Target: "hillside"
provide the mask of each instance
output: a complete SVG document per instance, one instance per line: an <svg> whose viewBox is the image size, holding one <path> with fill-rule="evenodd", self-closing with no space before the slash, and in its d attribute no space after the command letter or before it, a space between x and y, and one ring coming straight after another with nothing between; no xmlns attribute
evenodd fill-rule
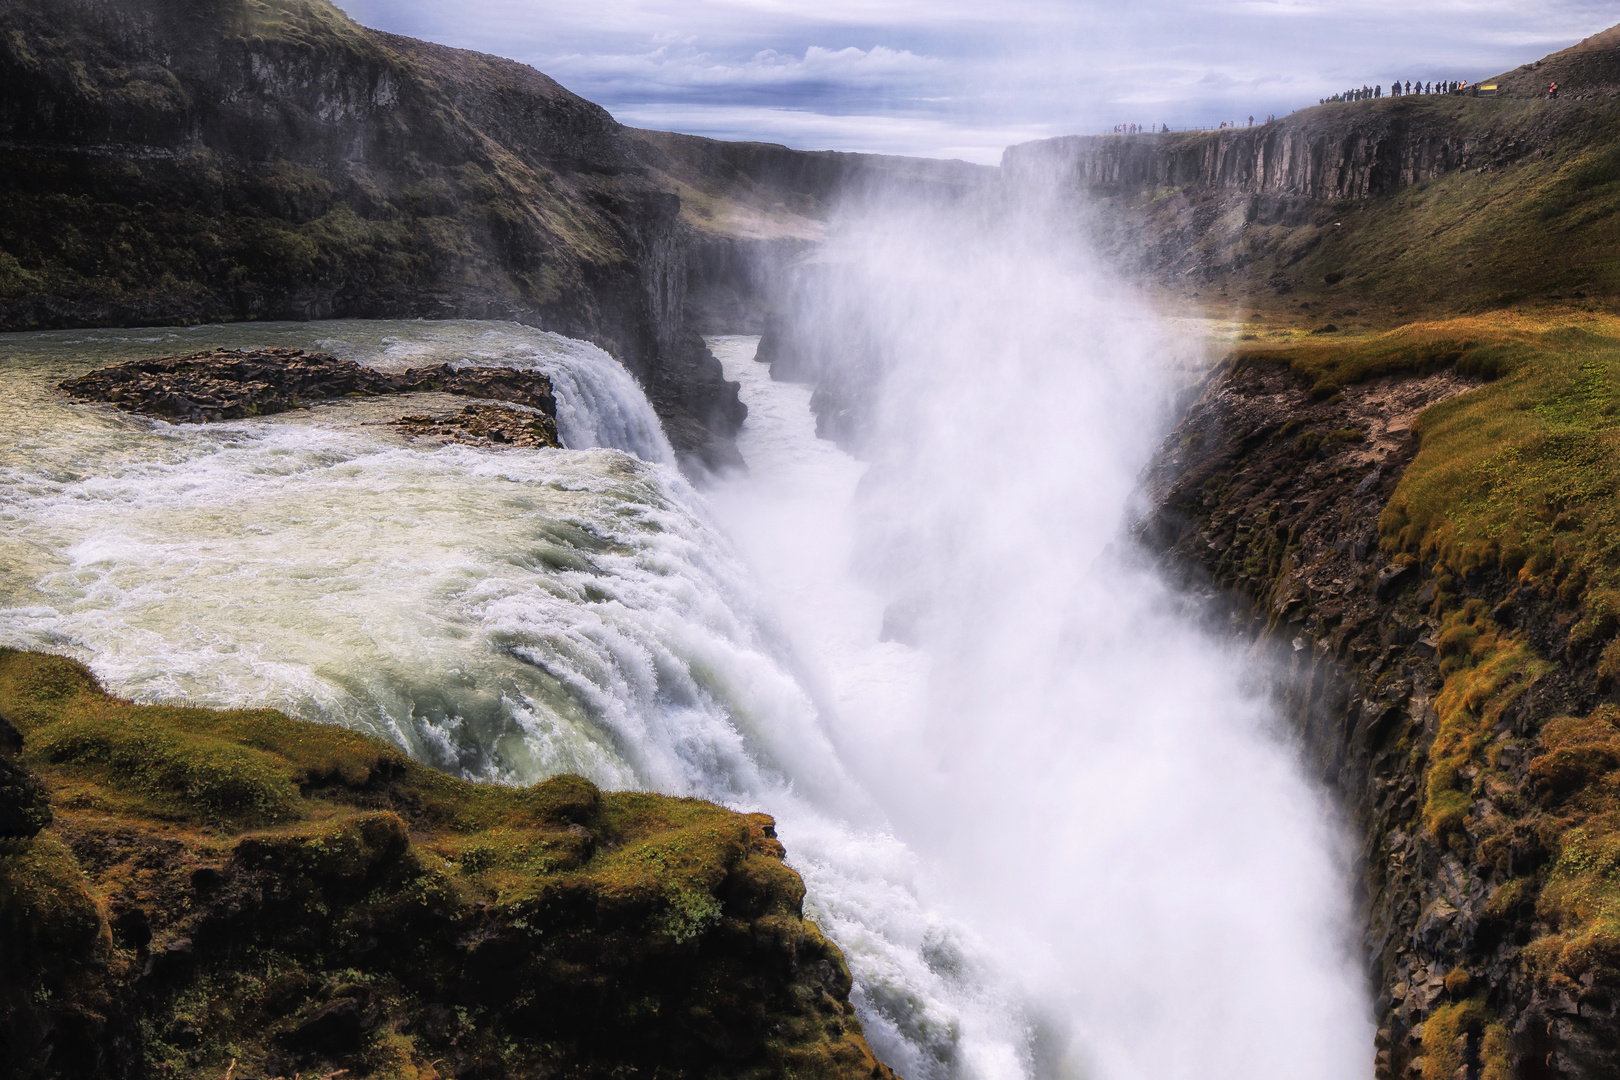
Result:
<svg viewBox="0 0 1620 1080"><path fill-rule="evenodd" d="M352 1076L420 1080L449 1076L618 1076L638 1070L718 1077L790 1076L893 1080L873 1058L847 1001L851 980L840 952L802 917L803 883L786 865L769 816L736 814L706 802L640 793L603 793L579 777L561 776L528 788L473 783L434 772L378 739L269 712L138 706L105 694L87 670L66 658L0 649L0 1070L7 1078Z"/></svg>
<svg viewBox="0 0 1620 1080"><path fill-rule="evenodd" d="M1503 89L1495 98L1448 95L1402 97L1310 107L1267 125L1227 131L1067 138L1012 146L1003 159L1010 180L1085 194L1085 214L1104 249L1135 279L1161 292L1169 305L1192 302L1215 315L1261 320L1273 329L1385 328L1422 318L1516 306L1609 308L1620 293L1620 35L1613 30L1495 80ZM1563 87L1558 101L1543 93L1552 78Z"/></svg>

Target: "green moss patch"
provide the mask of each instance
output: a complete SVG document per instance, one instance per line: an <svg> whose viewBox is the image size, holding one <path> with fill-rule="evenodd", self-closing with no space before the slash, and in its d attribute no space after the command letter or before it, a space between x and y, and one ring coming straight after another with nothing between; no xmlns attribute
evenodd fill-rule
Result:
<svg viewBox="0 0 1620 1080"><path fill-rule="evenodd" d="M113 1054L136 1055L136 1075L221 1077L236 1059L238 1074L426 1078L447 1075L619 1075L636 1070L708 1077L887 1077L871 1054L847 1003L852 980L838 950L802 918L803 882L785 865L768 816L737 814L704 801L602 791L570 775L525 788L473 784L423 767L383 742L342 729L299 722L268 710L228 711L137 705L106 695L81 665L61 657L0 649L0 710L25 736L22 759L50 790L56 823L36 837L0 848L0 966L17 993L0 994L0 1057L9 1076L95 1073ZM47 1048L38 1033L65 1030L89 1009L103 1020Z"/></svg>

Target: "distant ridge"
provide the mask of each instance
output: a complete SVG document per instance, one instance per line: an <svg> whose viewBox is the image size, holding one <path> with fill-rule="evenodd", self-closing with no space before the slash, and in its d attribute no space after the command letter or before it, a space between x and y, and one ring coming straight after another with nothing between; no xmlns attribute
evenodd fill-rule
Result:
<svg viewBox="0 0 1620 1080"><path fill-rule="evenodd" d="M1498 78L1498 96L1416 95L1308 107L1270 124L1221 131L1123 136L1074 136L1010 146L1002 162L1010 182L1054 186L1077 196L1072 211L1089 222L1099 246L1128 277L1162 290L1175 302L1292 320L1305 327L1374 328L1523 304L1620 305L1620 26ZM1556 79L1561 96L1550 101L1546 86Z"/></svg>
<svg viewBox="0 0 1620 1080"><path fill-rule="evenodd" d="M1544 93L1550 82L1556 81L1563 92L1583 99L1587 95L1620 93L1620 24L1595 34L1566 49L1502 74L1486 82L1495 82L1505 92L1517 95Z"/></svg>

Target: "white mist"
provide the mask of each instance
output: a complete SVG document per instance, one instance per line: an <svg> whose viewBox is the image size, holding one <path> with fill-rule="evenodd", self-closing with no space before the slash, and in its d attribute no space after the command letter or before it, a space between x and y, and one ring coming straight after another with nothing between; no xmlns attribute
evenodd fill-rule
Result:
<svg viewBox="0 0 1620 1080"><path fill-rule="evenodd" d="M771 384L737 338L714 342L752 410L740 444L751 472L712 497L729 531L769 588L823 698L831 737L915 860L921 904L956 923L952 947L921 950L947 985L957 1027L949 1044L919 1057L901 993L885 999L886 975L852 959L868 990L862 1004L873 1038L901 1071L982 1077L1065 1075L1105 1078L1357 1078L1371 1075L1371 1033L1342 843L1328 805L1306 780L1238 649L1205 638L1154 573L1131 556L1123 528L1136 477L1167 426L1166 402L1187 377L1176 358L1186 350L1133 294L1113 286L1038 214L979 204L930 209L889 204L847 214L823 258L801 325L845 330L863 349L833 349L833 364L867 364L866 474L854 459L810 438L805 389ZM916 648L879 640L885 606L893 604Z"/></svg>

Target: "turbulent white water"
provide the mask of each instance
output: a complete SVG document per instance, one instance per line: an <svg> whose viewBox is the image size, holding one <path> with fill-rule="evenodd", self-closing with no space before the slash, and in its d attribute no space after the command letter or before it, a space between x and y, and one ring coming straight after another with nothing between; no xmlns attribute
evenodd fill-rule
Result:
<svg viewBox="0 0 1620 1080"><path fill-rule="evenodd" d="M14 335L0 339L0 574L0 643L79 655L114 689L136 699L263 705L374 731L447 768L514 783L575 770L604 785L697 795L774 813L817 920L850 957L858 1009L878 1053L908 1079L1359 1077L1371 1072L1358 973L1342 952L1347 914L1329 821L1244 684L1242 659L1198 636L1150 574L1110 555L1133 477L1151 443L1167 375L1153 357L1167 345L1071 271L1014 249L947 250L949 229L904 233L870 229L845 253L860 293L885 298L883 331L910 343L885 377L879 423L893 436L871 470L815 436L806 388L771 382L746 338L713 342L751 410L739 443L750 472L701 495L682 478L642 394L613 360L590 346L504 323L355 323ZM181 428L62 401L55 382L125 356L268 344L316 347L384 368L450 361L539 367L553 376L566 451L489 450L409 444L380 423L402 411L399 400L366 399L260 420ZM917 606L916 647L880 640L885 606L898 598Z"/></svg>

